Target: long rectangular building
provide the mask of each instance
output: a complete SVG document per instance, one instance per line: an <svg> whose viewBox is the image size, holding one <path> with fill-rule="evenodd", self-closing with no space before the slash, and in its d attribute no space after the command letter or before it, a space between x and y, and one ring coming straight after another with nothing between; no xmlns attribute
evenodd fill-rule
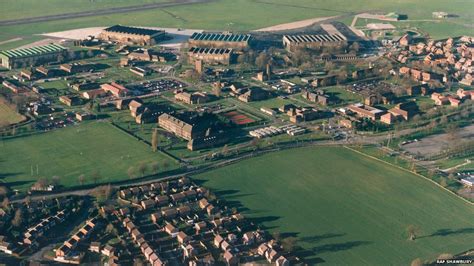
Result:
<svg viewBox="0 0 474 266"><path fill-rule="evenodd" d="M283 44L286 49L290 51L294 51L295 49L302 48L318 48L324 46L332 46L343 45L347 43L347 41L345 37L341 35L337 34L321 34L317 35L283 35Z"/></svg>
<svg viewBox="0 0 474 266"><path fill-rule="evenodd" d="M252 38L250 34L243 34L221 33L196 33L198 32L192 34L188 41L189 46L206 47L221 48L226 48L243 49L249 47L249 44Z"/></svg>
<svg viewBox="0 0 474 266"><path fill-rule="evenodd" d="M233 51L232 49L222 48L209 48L195 47L191 47L188 52L188 58L190 63L194 63L195 61L200 60L206 63L211 64L220 64L229 65L231 62Z"/></svg>
<svg viewBox="0 0 474 266"><path fill-rule="evenodd" d="M160 40L162 40L165 36L165 31L161 30L157 30L144 28L134 27L118 25L113 26L105 29L99 34L98 38L104 41L113 41L121 43L133 44L140 45L152 45L156 44Z"/></svg>
<svg viewBox="0 0 474 266"><path fill-rule="evenodd" d="M167 114L163 114L158 117L158 122L159 126L172 133L176 135L177 136L189 141L190 140L196 137L196 133L193 129L193 125L189 124L182 120L174 116Z"/></svg>
<svg viewBox="0 0 474 266"><path fill-rule="evenodd" d="M50 62L59 61L60 57L65 56L67 49L61 45L55 44L48 44L48 45L29 47L31 48L25 48L10 50L0 51L0 61L2 66L9 69L18 68L23 68Z"/></svg>

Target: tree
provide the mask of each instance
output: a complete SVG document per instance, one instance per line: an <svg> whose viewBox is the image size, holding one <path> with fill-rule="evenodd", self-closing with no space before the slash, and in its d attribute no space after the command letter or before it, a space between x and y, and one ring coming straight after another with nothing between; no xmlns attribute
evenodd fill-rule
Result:
<svg viewBox="0 0 474 266"><path fill-rule="evenodd" d="M156 128L154 128L152 135L151 145L152 147L152 151L155 152L157 151L159 139L158 141L158 129Z"/></svg>
<svg viewBox="0 0 474 266"><path fill-rule="evenodd" d="M419 233L420 233L420 230L418 226L414 225L409 225L407 228L408 239L412 241L414 241Z"/></svg>
<svg viewBox="0 0 474 266"><path fill-rule="evenodd" d="M114 193L115 192L113 187L109 184L104 187L104 196L106 200L112 199L111 198Z"/></svg>
<svg viewBox="0 0 474 266"><path fill-rule="evenodd" d="M294 250L296 246L297 242L297 238L295 237L286 237L281 241L282 243L283 250L287 252L292 253Z"/></svg>
<svg viewBox="0 0 474 266"><path fill-rule="evenodd" d="M10 207L10 202L8 198L9 197L5 197L2 202L1 205L3 209L9 209Z"/></svg>
<svg viewBox="0 0 474 266"><path fill-rule="evenodd" d="M452 172L448 175L448 179L450 180L454 180L455 178L454 174Z"/></svg>
<svg viewBox="0 0 474 266"><path fill-rule="evenodd" d="M26 205L30 205L31 201L31 197L29 196L25 197L25 200L24 201Z"/></svg>
<svg viewBox="0 0 474 266"><path fill-rule="evenodd" d="M92 50L88 50L87 55L89 57L93 57L94 56L94 52Z"/></svg>
<svg viewBox="0 0 474 266"><path fill-rule="evenodd" d="M80 185L84 185L85 180L85 176L86 175L82 174L78 177L78 180L80 184Z"/></svg>
<svg viewBox="0 0 474 266"><path fill-rule="evenodd" d="M214 88L212 90L213 94L217 97L220 97L222 93L222 90L220 86L214 86Z"/></svg>
<svg viewBox="0 0 474 266"><path fill-rule="evenodd" d="M0 186L0 196L1 196L3 197L8 195L8 191L7 187L3 186Z"/></svg>
<svg viewBox="0 0 474 266"><path fill-rule="evenodd" d="M15 211L15 213L14 217L12 221L12 225L18 228L19 227L23 224L23 215L22 210L23 209L19 208Z"/></svg>
<svg viewBox="0 0 474 266"><path fill-rule="evenodd" d="M95 185L98 182L101 177L101 175L99 171L98 170L94 170L91 175L92 179Z"/></svg>
<svg viewBox="0 0 474 266"><path fill-rule="evenodd" d="M166 162L163 162L163 168L165 169L169 168L170 165L168 161L164 161Z"/></svg>
<svg viewBox="0 0 474 266"><path fill-rule="evenodd" d="M446 180L443 176L440 181L440 185L443 187L447 187L448 185Z"/></svg>
<svg viewBox="0 0 474 266"><path fill-rule="evenodd" d="M419 258L414 259L411 263L411 266L422 266L423 264L422 260Z"/></svg>
<svg viewBox="0 0 474 266"><path fill-rule="evenodd" d="M281 236L280 232L276 231L275 230L272 234L273 239L277 240L275 241L280 241L281 237Z"/></svg>
<svg viewBox="0 0 474 266"><path fill-rule="evenodd" d="M106 232L107 233L109 234L113 231L114 227L110 222L109 225L108 223L105 230Z"/></svg>
<svg viewBox="0 0 474 266"><path fill-rule="evenodd" d="M127 171L127 173L130 179L133 179L135 176L135 171L134 167L130 166Z"/></svg>
<svg viewBox="0 0 474 266"><path fill-rule="evenodd" d="M158 173L159 168L159 164L158 162L154 162L152 163L151 163L150 167L153 173L156 174Z"/></svg>
<svg viewBox="0 0 474 266"><path fill-rule="evenodd" d="M350 50L356 53L360 50L360 44L358 42L354 42L349 48Z"/></svg>
<svg viewBox="0 0 474 266"><path fill-rule="evenodd" d="M138 171L139 171L142 177L144 176L147 170L147 166L146 164L142 162L143 163L140 163L138 167Z"/></svg>
<svg viewBox="0 0 474 266"><path fill-rule="evenodd" d="M52 179L52 184L55 186L59 186L60 184L60 177L58 176L53 176Z"/></svg>
<svg viewBox="0 0 474 266"><path fill-rule="evenodd" d="M270 56L265 52L261 52L257 57L255 60L255 65L256 63L257 68L262 69L264 69L269 62L270 60Z"/></svg>
<svg viewBox="0 0 474 266"><path fill-rule="evenodd" d="M222 149L222 154L223 156L227 156L229 152L229 149L227 144L226 143Z"/></svg>

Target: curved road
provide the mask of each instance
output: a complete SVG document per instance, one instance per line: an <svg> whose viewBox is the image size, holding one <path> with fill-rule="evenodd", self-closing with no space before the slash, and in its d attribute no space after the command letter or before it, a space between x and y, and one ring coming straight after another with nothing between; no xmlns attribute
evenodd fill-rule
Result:
<svg viewBox="0 0 474 266"><path fill-rule="evenodd" d="M171 7L175 6L196 4L212 2L217 0L172 0L174 1L166 2L138 5L132 6L103 9L94 10L68 13L45 16L34 17L30 18L25 18L9 20L0 20L0 26L8 26L34 23L52 21L84 17L88 17L121 13L134 12L147 10L161 8Z"/></svg>

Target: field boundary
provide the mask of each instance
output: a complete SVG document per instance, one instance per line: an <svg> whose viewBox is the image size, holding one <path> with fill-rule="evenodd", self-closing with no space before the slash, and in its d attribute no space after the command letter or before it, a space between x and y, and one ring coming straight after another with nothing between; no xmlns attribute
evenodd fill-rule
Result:
<svg viewBox="0 0 474 266"><path fill-rule="evenodd" d="M343 147L354 152L364 156L372 159L392 166L402 170L409 173L413 174L426 180L432 183L438 187L448 192L467 203L472 206L474 206L474 203L462 197L450 190L442 186L436 182L418 173L415 173L406 169L402 167L388 162L373 156L354 149L345 145Z"/></svg>

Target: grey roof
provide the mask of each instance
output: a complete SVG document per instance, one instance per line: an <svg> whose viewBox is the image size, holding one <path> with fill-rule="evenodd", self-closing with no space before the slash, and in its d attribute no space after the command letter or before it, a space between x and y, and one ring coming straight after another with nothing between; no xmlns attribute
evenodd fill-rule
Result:
<svg viewBox="0 0 474 266"><path fill-rule="evenodd" d="M35 56L59 52L66 50L66 48L60 45L56 44L47 44L49 45L40 46L36 46L28 48L25 48L10 50L1 51L0 54L5 56L9 58L18 58Z"/></svg>

